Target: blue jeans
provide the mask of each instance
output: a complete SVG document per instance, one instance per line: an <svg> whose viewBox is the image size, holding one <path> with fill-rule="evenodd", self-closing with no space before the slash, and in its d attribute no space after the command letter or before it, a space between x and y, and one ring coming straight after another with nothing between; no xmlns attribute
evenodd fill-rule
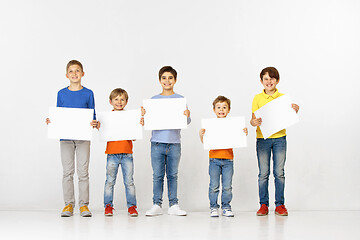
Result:
<svg viewBox="0 0 360 240"><path fill-rule="evenodd" d="M113 205L113 198L114 186L116 182L116 179L118 171L119 165L121 165L122 172L123 176L123 181L125 186L125 190L127 203L127 207L136 206L136 200L135 187L133 178L134 168L133 162L133 158L132 154L128 154L124 153L125 154L108 154L107 157L106 176L106 180L104 190L104 208L108 204Z"/></svg>
<svg viewBox="0 0 360 240"><path fill-rule="evenodd" d="M222 209L231 209L230 203L232 199L232 179L234 170L233 169L233 160L228 159L224 159L210 158L209 161L209 173L210 177L209 192L210 208L220 208L217 201L219 192L220 180L220 175L222 175L222 186L221 203Z"/></svg>
<svg viewBox="0 0 360 240"><path fill-rule="evenodd" d="M266 139L258 138L256 144L259 172L258 179L259 191L260 205L264 204L269 205L268 183L270 172L270 165L271 151L273 155L273 173L275 180L275 205L279 206L284 204L284 197L285 179L284 168L286 157L286 148L287 144L286 140L286 136L278 138L270 138Z"/></svg>
<svg viewBox="0 0 360 240"><path fill-rule="evenodd" d="M177 188L178 168L180 160L181 152L181 143L165 143L151 142L151 160L153 171L153 204L162 205L162 200L164 180L165 173L166 171L168 191L169 206L171 206L178 203L177 192Z"/></svg>

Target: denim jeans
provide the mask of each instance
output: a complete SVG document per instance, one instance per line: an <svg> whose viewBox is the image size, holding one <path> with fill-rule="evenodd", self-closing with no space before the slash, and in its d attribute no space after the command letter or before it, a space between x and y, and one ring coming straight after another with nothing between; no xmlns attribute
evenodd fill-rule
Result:
<svg viewBox="0 0 360 240"><path fill-rule="evenodd" d="M233 160L228 159L224 159L210 158L209 161L209 173L210 177L209 192L210 208L220 208L217 201L219 192L220 182L220 177L222 174L221 181L222 188L221 201L221 205L222 209L231 209L230 203L232 199L232 179L234 170L233 167Z"/></svg>
<svg viewBox="0 0 360 240"><path fill-rule="evenodd" d="M128 154L124 153L125 154L108 154L107 157L106 176L106 180L104 190L104 208L108 204L113 205L113 198L114 186L116 182L116 179L118 171L119 165L121 165L122 172L123 176L123 181L125 186L125 190L127 203L127 207L136 206L136 200L135 187L133 178L134 168L133 162L133 158L132 154Z"/></svg>
<svg viewBox="0 0 360 240"><path fill-rule="evenodd" d="M178 203L177 192L177 188L178 168L180 160L181 152L181 143L167 143L151 142L151 160L153 171L153 204L162 205L162 200L164 180L165 172L167 179L168 192L169 206L171 206Z"/></svg>
<svg viewBox="0 0 360 240"><path fill-rule="evenodd" d="M258 138L256 144L259 172L258 179L259 191L260 205L264 204L269 205L268 183L270 172L270 165L271 151L273 155L273 171L275 186L275 205L279 206L284 204L284 197L285 179L284 168L286 157L286 148L287 144L286 140L286 136L278 138L270 138L266 139Z"/></svg>

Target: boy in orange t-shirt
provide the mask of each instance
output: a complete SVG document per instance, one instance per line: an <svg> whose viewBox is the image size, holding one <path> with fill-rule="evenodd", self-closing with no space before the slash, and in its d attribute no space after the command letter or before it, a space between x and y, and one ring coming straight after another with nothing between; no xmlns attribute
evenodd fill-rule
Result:
<svg viewBox="0 0 360 240"><path fill-rule="evenodd" d="M232 187L233 165L233 149L220 149L216 150L209 150L209 170L210 180L209 189L210 211L210 217L219 217L218 210L219 206L217 200L219 192L220 181L220 177L222 174L222 192L221 199L222 215L228 217L233 217L234 215L231 209L230 203L232 199ZM225 118L230 111L230 100L223 96L218 96L213 102L213 109L215 113L218 118ZM201 129L199 133L201 141L203 143L203 137L205 134L205 129ZM242 130L248 135L247 127Z"/></svg>
<svg viewBox="0 0 360 240"><path fill-rule="evenodd" d="M133 147L132 140L125 140L121 141L111 141L107 142L107 147L105 152L107 155L106 180L104 190L104 198L105 216L113 216L113 196L114 188L118 171L119 165L121 166L125 188L126 197L127 201L128 212L130 216L134 217L138 216L136 201L135 187L133 177L134 170L133 159L133 153L132 149ZM109 100L110 104L114 107L113 111L123 111L128 102L128 95L125 90L120 88L116 88L110 93ZM143 117L140 122L143 126ZM100 128L100 123L99 121L97 128Z"/></svg>

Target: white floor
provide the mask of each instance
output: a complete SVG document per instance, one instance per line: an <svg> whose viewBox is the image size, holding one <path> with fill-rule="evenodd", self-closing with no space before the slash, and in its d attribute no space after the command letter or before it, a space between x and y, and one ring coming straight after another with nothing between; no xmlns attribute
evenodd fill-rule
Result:
<svg viewBox="0 0 360 240"><path fill-rule="evenodd" d="M306 240L313 239L360 239L360 211L341 211L327 212L323 211L295 212L291 211L288 217L275 216L273 212L264 217L257 217L254 212L235 212L235 217L231 218L222 217L216 218L210 218L208 212L191 212L185 217L180 217L164 215L156 217L145 217L143 211L138 218L128 217L125 211L115 212L114 217L105 217L102 212L93 212L93 218L81 218L77 212L72 218L61 218L59 212L51 211L26 212L8 211L0 211L0 240L15 239L140 239L169 239L173 240L178 239L255 239L278 240L287 239L291 240L298 239Z"/></svg>

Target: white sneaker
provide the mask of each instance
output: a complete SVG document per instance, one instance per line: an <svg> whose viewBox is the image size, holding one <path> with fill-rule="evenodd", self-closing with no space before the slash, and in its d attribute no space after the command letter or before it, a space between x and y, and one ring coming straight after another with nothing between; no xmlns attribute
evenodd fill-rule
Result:
<svg viewBox="0 0 360 240"><path fill-rule="evenodd" d="M162 215L162 209L159 205L155 204L154 204L151 209L146 212L146 216L155 216Z"/></svg>
<svg viewBox="0 0 360 240"><path fill-rule="evenodd" d="M234 215L231 209L223 209L222 214L223 216L228 217L234 217Z"/></svg>
<svg viewBox="0 0 360 240"><path fill-rule="evenodd" d="M210 213L210 217L219 217L218 209L216 208L211 208Z"/></svg>
<svg viewBox="0 0 360 240"><path fill-rule="evenodd" d="M181 216L185 216L187 215L186 211L180 209L179 205L177 204L176 204L172 206L168 209L168 214L171 215Z"/></svg>

